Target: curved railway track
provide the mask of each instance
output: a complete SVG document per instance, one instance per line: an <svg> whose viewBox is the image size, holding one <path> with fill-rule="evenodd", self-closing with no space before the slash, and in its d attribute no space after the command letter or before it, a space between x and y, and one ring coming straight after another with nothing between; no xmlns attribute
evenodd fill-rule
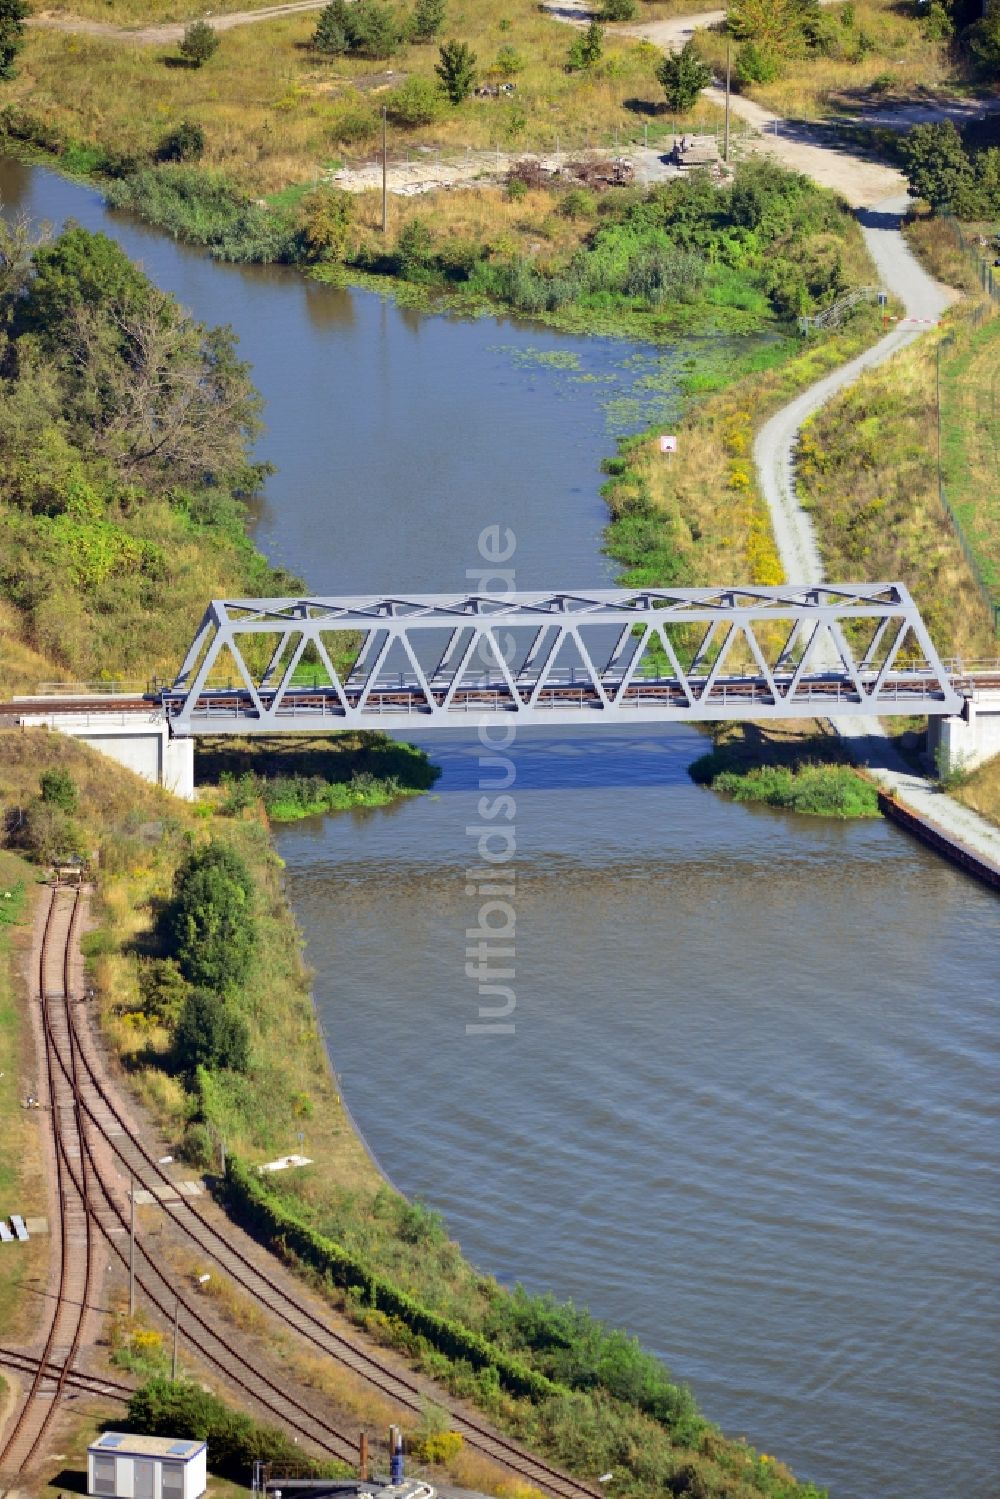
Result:
<svg viewBox="0 0 1000 1499"><path fill-rule="evenodd" d="M47 1093L56 1171L59 1231L59 1279L43 1351L36 1363L25 1399L0 1451L0 1485L23 1475L39 1452L67 1384L71 1381L95 1279L95 1259L78 1083L72 1061L68 1075L53 1066L54 1007L66 999L70 986L70 969L80 905L79 891L69 905L53 888L46 914L37 973L38 992L45 1043ZM80 1177L72 1176L69 1159L75 1154L80 1160ZM78 1254L81 1242L81 1214L83 1255Z"/></svg>
<svg viewBox="0 0 1000 1499"><path fill-rule="evenodd" d="M158 1207L257 1304L272 1314L283 1326L355 1373L398 1405L420 1416L426 1406L426 1389L333 1326L220 1232L188 1197L179 1203L158 1200ZM167 1321L173 1318L175 1304L183 1315L179 1324L190 1346L271 1416L332 1456L353 1461L356 1451L353 1438L340 1432L257 1369L251 1385L234 1372L242 1366L242 1354L203 1315L188 1293L180 1293L137 1235L136 1250L145 1267L136 1276L137 1286ZM156 1157L145 1147L105 1086L89 1041L81 1033L68 997L64 1002L66 1047L54 1046L51 1059L75 1093L80 1113L89 1120L96 1134L138 1184L154 1192L159 1185L174 1190L175 1184ZM596 1499L601 1491L570 1476L491 1429L446 1400L452 1427L462 1433L467 1445L557 1499ZM105 1220L110 1216L126 1231L127 1218L114 1184L110 1184L83 1130L83 1151L90 1173L91 1191L107 1204L93 1215L125 1269L129 1259L120 1234L110 1233Z"/></svg>

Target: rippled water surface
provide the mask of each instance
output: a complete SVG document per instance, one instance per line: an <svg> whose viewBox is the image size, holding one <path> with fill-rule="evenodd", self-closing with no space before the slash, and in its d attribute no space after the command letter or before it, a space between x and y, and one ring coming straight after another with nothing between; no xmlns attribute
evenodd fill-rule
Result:
<svg viewBox="0 0 1000 1499"><path fill-rule="evenodd" d="M455 736L427 742L445 772L434 797L282 830L278 839L317 978L317 1002L348 1100L384 1167L401 1187L440 1208L473 1261L505 1278L573 1297L635 1332L691 1384L708 1414L847 1499L982 1499L998 1493L997 1372L996 996L1000 981L1000 903L884 823L843 826L730 805L690 784L685 767L703 741L682 728L669 732L522 734L514 747L517 851L516 1030L512 1036L467 1035L478 1004L463 952L479 903L466 892L480 771L475 744ZM257 526L262 545L321 591L462 586L481 526L495 521L517 532L516 579L524 588L605 582L597 462L611 447L608 419L635 420L650 362L625 344L567 339L507 324L421 319L371 297L324 291L283 272L223 269L103 209L94 193L0 161L0 198L40 215L106 228L204 319L233 322L269 405L262 454L278 464Z"/></svg>

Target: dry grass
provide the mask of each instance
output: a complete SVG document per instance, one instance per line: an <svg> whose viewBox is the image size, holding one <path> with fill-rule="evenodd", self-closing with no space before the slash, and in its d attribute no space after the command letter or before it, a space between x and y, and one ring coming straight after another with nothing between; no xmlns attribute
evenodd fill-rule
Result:
<svg viewBox="0 0 1000 1499"><path fill-rule="evenodd" d="M936 451L936 338L928 336L878 369L869 371L806 424L799 447L798 488L815 521L827 570L832 577L900 578L910 586L937 646L946 655L976 656L995 653L992 621L938 493Z"/></svg>
<svg viewBox="0 0 1000 1499"><path fill-rule="evenodd" d="M996 756L985 765L971 774L966 782L950 793L958 800L994 824L1000 826L1000 756Z"/></svg>
<svg viewBox="0 0 1000 1499"><path fill-rule="evenodd" d="M954 234L945 222L926 211L904 227L904 234L911 248L924 263L930 272L942 283L978 297L981 292L980 282L969 256L963 251Z"/></svg>
<svg viewBox="0 0 1000 1499"><path fill-rule="evenodd" d="M984 310L993 315L979 327L957 325L955 338L941 364L942 428L942 468L946 494L996 606L1000 607L1000 495L997 485L1000 468L1000 318L990 304ZM1000 652L1000 641L995 641L995 649Z"/></svg>
<svg viewBox="0 0 1000 1499"><path fill-rule="evenodd" d="M629 453L628 464L646 486L653 504L671 518L674 544L684 563L686 576L695 584L750 581L771 585L783 579L765 505L757 489L752 460L753 432L774 410L871 341L871 331L866 328L805 347L802 352L774 369L755 372L692 404L678 428L678 453L664 458L653 435Z"/></svg>
<svg viewBox="0 0 1000 1499"><path fill-rule="evenodd" d="M855 25L844 29L840 42L844 56L813 55L786 64L784 75L770 84L751 84L742 90L748 97L787 118L813 119L855 110L866 102L880 105L891 99L922 98L956 82L956 73L946 45L927 40L921 26L910 11L895 0L855 0ZM699 44L708 61L721 73L725 63L725 40L719 32L700 31ZM873 50L859 57L856 38L862 34L871 40ZM836 18L840 9L836 6L830 14Z"/></svg>
<svg viewBox="0 0 1000 1499"><path fill-rule="evenodd" d="M176 48L35 30L20 60L18 77L5 88L5 100L39 115L77 141L117 151L149 151L183 118L200 122L207 136L206 165L219 168L256 193L266 194L312 180L332 161L373 151L377 137L380 90L413 73L432 79L437 46L409 46L389 63L339 58L323 63L307 48L317 17L310 13L226 31L214 60L200 70L177 65ZM661 95L652 73L659 55L655 49L632 38L608 39L604 60L591 74L568 74L564 66L572 31L539 11L531 0L513 0L500 11L488 0L468 0L446 29L472 44L482 71L488 70L501 46L512 45L524 60L515 102L471 99L430 126L394 134L393 150L430 143L452 151L501 145L505 148L553 147L557 135L567 148L612 141L615 130L641 135L641 118L625 101L656 102Z"/></svg>

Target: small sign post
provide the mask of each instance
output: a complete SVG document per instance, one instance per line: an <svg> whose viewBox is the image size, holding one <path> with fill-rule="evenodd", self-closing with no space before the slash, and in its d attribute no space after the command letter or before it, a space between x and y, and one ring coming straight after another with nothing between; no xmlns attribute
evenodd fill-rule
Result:
<svg viewBox="0 0 1000 1499"><path fill-rule="evenodd" d="M660 452L668 458L677 451L677 436L670 434L662 434L659 439L659 444Z"/></svg>

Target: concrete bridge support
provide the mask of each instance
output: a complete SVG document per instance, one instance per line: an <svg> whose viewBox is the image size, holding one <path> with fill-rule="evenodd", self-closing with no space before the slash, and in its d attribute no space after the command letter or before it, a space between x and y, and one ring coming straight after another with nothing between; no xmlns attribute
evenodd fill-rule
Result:
<svg viewBox="0 0 1000 1499"><path fill-rule="evenodd" d="M966 700L962 714L958 716L930 717L928 729L928 750L944 774L957 769L973 770L1000 753L1000 688L991 687L980 689L975 688Z"/></svg>
<svg viewBox="0 0 1000 1499"><path fill-rule="evenodd" d="M18 722L27 727L45 727L78 738L141 777L190 801L194 796L194 747L192 739L172 739L164 713L157 709L137 711L106 711L91 713L49 711L41 712L33 708L18 716Z"/></svg>

